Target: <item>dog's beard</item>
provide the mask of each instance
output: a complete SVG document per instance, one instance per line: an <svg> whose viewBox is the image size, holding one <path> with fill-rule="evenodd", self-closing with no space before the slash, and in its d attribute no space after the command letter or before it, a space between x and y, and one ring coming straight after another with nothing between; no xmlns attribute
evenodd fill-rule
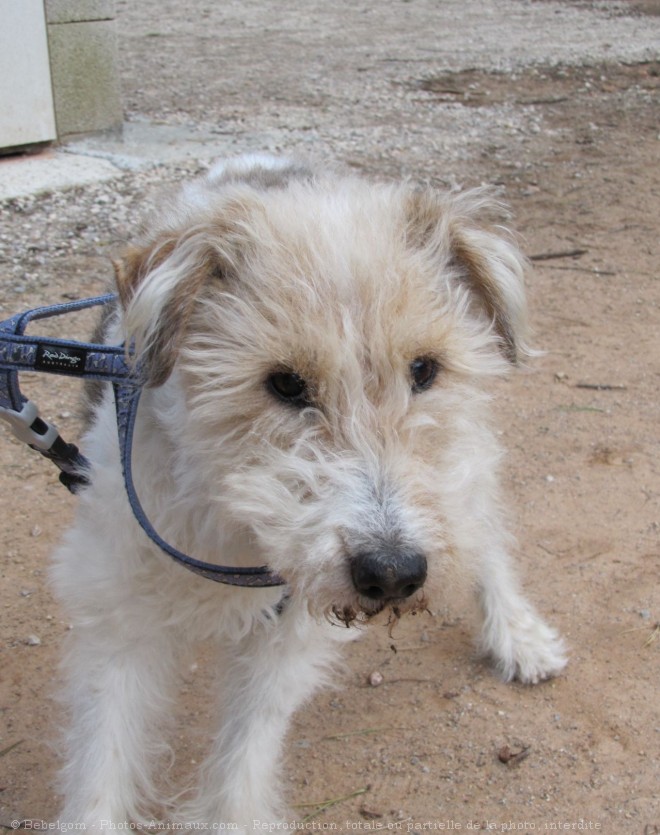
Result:
<svg viewBox="0 0 660 835"><path fill-rule="evenodd" d="M424 594L418 593L407 599L384 601L375 601L364 598L359 598L356 604L348 605L334 605L328 611L326 616L331 623L347 627L368 623L380 615L386 616L388 625L395 625L401 617L407 614L417 614L418 612L429 611L427 598Z"/></svg>

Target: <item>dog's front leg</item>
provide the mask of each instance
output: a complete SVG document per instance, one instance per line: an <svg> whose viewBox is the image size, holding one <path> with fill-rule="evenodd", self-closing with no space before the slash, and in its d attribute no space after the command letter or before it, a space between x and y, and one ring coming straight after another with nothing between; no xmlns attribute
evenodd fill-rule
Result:
<svg viewBox="0 0 660 835"><path fill-rule="evenodd" d="M202 771L196 797L178 813L181 820L203 822L207 824L236 824L247 832L259 827L257 821L263 824L289 819L280 795L277 771L283 738L293 712L323 681L324 673L337 652L333 632L340 632L326 623L318 623L308 615L305 604L290 600L276 621L266 626L258 625L251 634L232 647L221 673L221 726Z"/></svg>
<svg viewBox="0 0 660 835"><path fill-rule="evenodd" d="M522 594L517 580L511 568L509 555L503 546L494 546L481 555L478 570L478 594L483 620L480 637L480 647L485 654L491 657L504 680L517 679L525 683L536 683L559 673L566 664L564 645L556 630L548 626Z"/></svg>
<svg viewBox="0 0 660 835"><path fill-rule="evenodd" d="M121 619L99 613L95 623L90 615L88 622L75 626L67 660L68 692L71 726L66 738L67 760L62 776L66 802L60 818L67 825L84 824L87 829L111 828L140 820L155 799L150 773L163 751L160 721L168 704L175 667L171 639L162 632L149 635L144 627L148 620L142 606L137 602L121 612Z"/></svg>

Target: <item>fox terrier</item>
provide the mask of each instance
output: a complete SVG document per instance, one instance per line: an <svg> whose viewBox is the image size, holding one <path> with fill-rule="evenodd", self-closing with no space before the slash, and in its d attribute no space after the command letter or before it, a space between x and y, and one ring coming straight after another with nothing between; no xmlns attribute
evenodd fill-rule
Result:
<svg viewBox="0 0 660 835"><path fill-rule="evenodd" d="M251 828L254 822L286 819L276 772L289 717L323 679L345 639L381 612L392 618L430 607L447 590L469 578L478 598L481 621L478 642L503 679L534 683L558 673L566 663L561 640L523 597L510 563L495 474L500 451L489 426L483 379L503 372L527 354L525 329L524 258L504 230L489 225L494 206L484 190L449 195L409 184L377 183L255 154L217 165L201 180L188 184L115 264L118 304L103 326L107 344L133 344L145 379L132 447L136 490L159 535L194 557L237 567L267 566L286 584L242 589L215 583L182 569L145 536L129 507L123 484L112 389L94 394L84 446L92 465L90 485L82 492L75 523L55 556L53 583L73 622L65 663L70 720L63 773L64 821L90 825L144 821L160 802L153 775L165 749L161 727L171 708L180 654L199 639L218 643L218 727L212 747L178 819Z"/></svg>

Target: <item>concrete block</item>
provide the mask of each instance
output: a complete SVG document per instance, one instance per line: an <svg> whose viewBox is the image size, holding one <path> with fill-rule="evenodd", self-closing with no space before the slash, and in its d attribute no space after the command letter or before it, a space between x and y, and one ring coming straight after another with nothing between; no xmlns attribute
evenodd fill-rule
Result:
<svg viewBox="0 0 660 835"><path fill-rule="evenodd" d="M85 22L103 20L111 20L115 18L115 5L114 0L45 0L46 19L49 24L58 23Z"/></svg>
<svg viewBox="0 0 660 835"><path fill-rule="evenodd" d="M123 121L119 80L117 44L114 20L48 25L48 34L58 139L73 135L104 131L120 131Z"/></svg>

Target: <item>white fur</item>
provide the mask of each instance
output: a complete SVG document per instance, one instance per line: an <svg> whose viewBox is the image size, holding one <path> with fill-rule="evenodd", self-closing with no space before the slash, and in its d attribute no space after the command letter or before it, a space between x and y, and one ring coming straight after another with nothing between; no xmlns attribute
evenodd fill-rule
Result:
<svg viewBox="0 0 660 835"><path fill-rule="evenodd" d="M111 325L108 340L134 339L155 371L168 369L166 382L143 393L134 446L137 491L161 536L197 558L232 565L268 565L287 579L290 599L278 615L283 589L238 589L213 583L185 571L148 542L132 516L123 490L112 396L106 391L86 438L85 450L93 463L92 484L81 496L77 522L56 555L53 583L75 622L66 658L71 726L67 739L62 821L93 824L142 820L164 810L152 776L166 748L162 737L181 653L196 640L216 640L220 651L218 728L210 755L183 807L163 813L206 823L276 821L287 813L276 784L279 752L291 713L315 690L344 640L383 606L355 591L350 561L377 548L424 553L429 571L422 589L385 607L397 615L432 604L444 589L473 576L483 614L480 642L504 678L533 683L559 672L565 663L561 641L522 596L509 564L494 475L499 453L486 419L488 401L479 379L506 369L500 347L514 337L524 352L524 261L509 238L480 224L483 193L451 197L315 172L273 158L259 156L217 165L206 179L185 188L179 203L151 226L135 251L145 252L140 267L119 276L127 308ZM292 369L309 384L311 405L303 409L278 400L266 385L269 373ZM426 391L411 392L411 362L430 354L440 361L439 377Z"/></svg>

